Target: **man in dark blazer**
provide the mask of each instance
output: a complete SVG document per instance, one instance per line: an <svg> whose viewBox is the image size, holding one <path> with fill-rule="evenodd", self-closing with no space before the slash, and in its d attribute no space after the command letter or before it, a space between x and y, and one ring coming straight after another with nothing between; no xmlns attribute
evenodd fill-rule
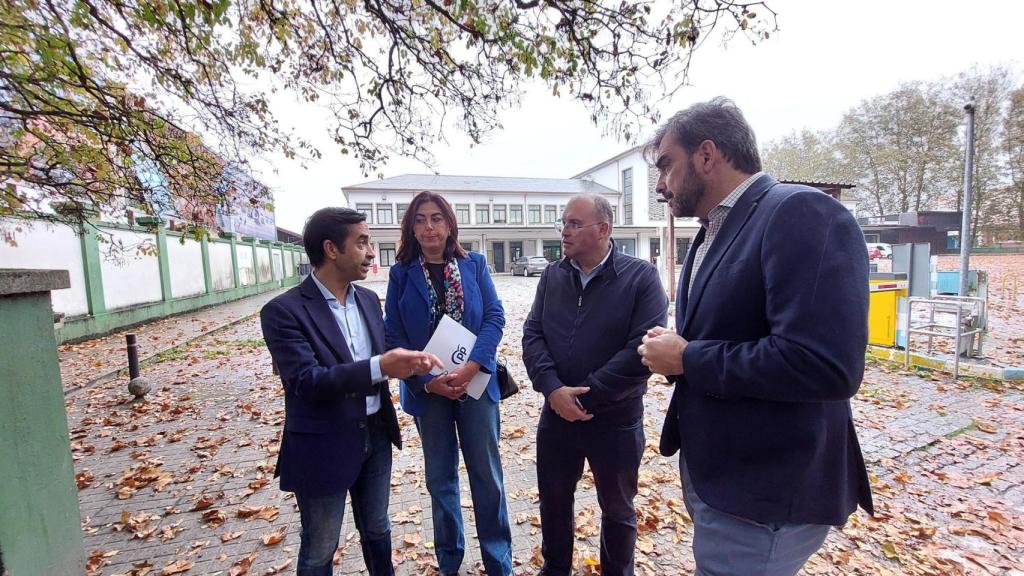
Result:
<svg viewBox="0 0 1024 576"><path fill-rule="evenodd" d="M661 451L668 456L682 448L679 460L685 500L694 522L694 552L698 575L793 575L824 542L830 526L843 524L858 505L872 512L869 485L848 402L862 382L867 335L868 261L862 232L848 210L830 196L810 187L782 184L762 171L755 138L739 109L731 101L720 98L682 110L660 128L647 150L659 171L657 190L667 199L675 217L697 217L702 225L686 258L677 293L675 332L653 328L638 350L652 371L673 377L676 385L663 429Z"/></svg>
<svg viewBox="0 0 1024 576"><path fill-rule="evenodd" d="M377 293L352 283L365 278L374 257L364 214L345 208L324 208L311 215L302 233L305 249L314 270L301 284L271 300L261 311L262 331L285 388L285 423L276 471L283 491L294 492L300 513L301 537L297 570L300 576L332 575L332 559L339 541L346 496L351 492L353 512L368 573L373 576L393 574L388 508L392 458L391 446L402 447L398 424L387 380L424 374L442 363L432 354L398 349L384 353L384 327L381 307Z"/></svg>

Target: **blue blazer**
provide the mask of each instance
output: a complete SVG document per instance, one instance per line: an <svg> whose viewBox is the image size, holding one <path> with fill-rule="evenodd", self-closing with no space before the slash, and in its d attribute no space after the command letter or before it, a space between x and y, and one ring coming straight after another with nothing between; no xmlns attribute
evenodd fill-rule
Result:
<svg viewBox="0 0 1024 576"><path fill-rule="evenodd" d="M856 393L862 380L867 339L868 261L862 232L850 212L826 194L805 186L781 184L767 174L754 182L729 213L686 295L696 249L705 238L702 228L688 254L680 279L676 312L676 329L689 343L683 354L683 375L678 377L662 434L661 452L669 456L681 447L697 494L713 508L756 521L842 525L858 504L872 512L869 484L848 401Z"/></svg>
<svg viewBox="0 0 1024 576"><path fill-rule="evenodd" d="M496 349L501 339L505 321L503 308L487 268L485 257L478 253L471 252L458 261L464 293L463 325L478 337L469 358L479 363L483 369L492 374L486 393L481 399L488 397L496 403L500 398L496 375ZM429 296L427 281L418 260L407 265L397 264L391 267L385 305L386 349L398 347L421 351L429 341L431 328ZM402 380L400 394L401 405L404 411L414 416L420 415L424 384L434 377L427 375Z"/></svg>
<svg viewBox="0 0 1024 576"><path fill-rule="evenodd" d="M384 418L393 444L400 449L401 441L396 414L387 382L373 384L369 359L354 361L344 337L324 297L311 278L307 277L301 284L276 297L261 309L261 321L264 338L279 372L285 391L285 424L276 470L282 490L313 496L335 494L351 487L360 471L364 457L367 424L366 397L376 393L381 399L380 415ZM379 298L374 291L352 284L357 304L371 336L373 355L384 352L384 326Z"/></svg>

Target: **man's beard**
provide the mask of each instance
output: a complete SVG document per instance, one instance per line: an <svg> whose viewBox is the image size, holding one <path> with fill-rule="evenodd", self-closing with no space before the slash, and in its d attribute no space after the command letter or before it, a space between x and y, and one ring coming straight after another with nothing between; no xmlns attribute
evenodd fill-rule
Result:
<svg viewBox="0 0 1024 576"><path fill-rule="evenodd" d="M697 206L706 194L706 183L700 179L692 165L690 164L683 189L678 192L674 192L670 204L674 217L695 217Z"/></svg>

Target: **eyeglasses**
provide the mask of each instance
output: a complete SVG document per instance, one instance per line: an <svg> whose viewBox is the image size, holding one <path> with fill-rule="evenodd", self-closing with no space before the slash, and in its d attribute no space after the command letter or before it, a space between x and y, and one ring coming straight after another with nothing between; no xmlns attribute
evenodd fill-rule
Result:
<svg viewBox="0 0 1024 576"><path fill-rule="evenodd" d="M584 224L574 221L565 222L561 219L559 219L554 221L554 227L556 231L561 232L565 229L567 229L575 231L583 228L602 224L604 222L597 222L589 224Z"/></svg>

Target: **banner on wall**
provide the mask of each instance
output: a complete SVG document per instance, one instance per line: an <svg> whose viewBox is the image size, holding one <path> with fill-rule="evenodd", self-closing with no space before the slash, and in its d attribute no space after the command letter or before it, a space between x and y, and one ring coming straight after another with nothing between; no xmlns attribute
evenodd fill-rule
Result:
<svg viewBox="0 0 1024 576"><path fill-rule="evenodd" d="M217 225L226 232L232 232L240 236L251 236L262 239L277 240L275 213L266 207L273 201L271 192L262 184L243 172L230 166L225 169L225 179L229 188L227 204L217 210Z"/></svg>

